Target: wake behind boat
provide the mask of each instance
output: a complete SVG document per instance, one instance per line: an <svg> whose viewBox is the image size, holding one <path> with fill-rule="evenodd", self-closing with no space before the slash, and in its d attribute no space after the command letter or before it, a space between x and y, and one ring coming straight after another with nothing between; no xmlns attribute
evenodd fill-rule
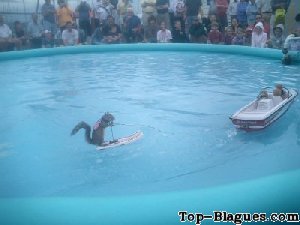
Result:
<svg viewBox="0 0 300 225"><path fill-rule="evenodd" d="M231 116L230 118L235 126L240 129L249 130L257 130L262 129L266 127L275 121L286 112L293 101L298 94L297 90L284 88L284 96L275 96L271 90L270 92L270 88L265 88L259 93L261 93L256 99L245 106Z"/></svg>

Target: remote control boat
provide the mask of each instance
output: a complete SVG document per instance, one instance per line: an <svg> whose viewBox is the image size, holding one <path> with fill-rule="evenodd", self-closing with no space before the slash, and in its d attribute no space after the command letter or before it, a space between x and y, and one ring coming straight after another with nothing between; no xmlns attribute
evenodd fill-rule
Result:
<svg viewBox="0 0 300 225"><path fill-rule="evenodd" d="M296 90L283 88L284 95L280 96L274 96L272 91L268 90L271 88L264 88L256 99L245 106L231 116L230 118L235 126L240 129L249 130L257 130L262 129L266 127L275 121L283 115L288 109L297 95L298 93Z"/></svg>

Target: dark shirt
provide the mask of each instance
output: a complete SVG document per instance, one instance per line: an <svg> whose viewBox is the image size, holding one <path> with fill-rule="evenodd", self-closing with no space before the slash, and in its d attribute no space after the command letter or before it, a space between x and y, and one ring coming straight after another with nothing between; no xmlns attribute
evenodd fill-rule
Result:
<svg viewBox="0 0 300 225"><path fill-rule="evenodd" d="M199 9L201 5L201 0L186 0L186 4L185 2L186 8L186 15L189 16L197 16L198 14Z"/></svg>
<svg viewBox="0 0 300 225"><path fill-rule="evenodd" d="M157 0L156 2L156 6L162 6L166 4L170 5L169 4L169 0ZM163 8L165 9L157 9L157 13L159 14L163 14L168 12L168 8Z"/></svg>
<svg viewBox="0 0 300 225"><path fill-rule="evenodd" d="M94 32L92 36L92 44L96 44L102 41L104 34L103 36L103 32L102 27L98 27Z"/></svg>
<svg viewBox="0 0 300 225"><path fill-rule="evenodd" d="M83 3L83 1L77 8L76 10L79 14L79 20L84 21L85 21L89 20L90 16L90 12L91 8L90 7L87 3Z"/></svg>
<svg viewBox="0 0 300 225"><path fill-rule="evenodd" d="M207 34L204 27L201 23L195 23L197 24L192 24L189 30L190 35L196 37L200 37Z"/></svg>
<svg viewBox="0 0 300 225"><path fill-rule="evenodd" d="M55 7L53 5L45 3L45 5L44 3L41 10L44 18L44 20L45 20L51 23L55 23L55 12L56 14Z"/></svg>
<svg viewBox="0 0 300 225"><path fill-rule="evenodd" d="M132 29L137 28L140 26L141 22L138 16L134 15L129 18L126 17L125 19L126 29L127 27L127 32L131 33L132 31Z"/></svg>
<svg viewBox="0 0 300 225"><path fill-rule="evenodd" d="M187 37L185 32L181 30L174 29L172 32L172 42L177 43L186 43L187 41Z"/></svg>
<svg viewBox="0 0 300 225"><path fill-rule="evenodd" d="M157 42L157 36L158 28L155 24L154 28L153 26L147 26L147 28L145 30L145 38L147 42L153 43Z"/></svg>
<svg viewBox="0 0 300 225"><path fill-rule="evenodd" d="M104 26L103 31L103 35L106 36L112 36L108 34L111 32L111 25L108 24ZM120 34L121 32L120 27L118 25L114 24L113 25L114 27L115 25L117 29L117 33Z"/></svg>
<svg viewBox="0 0 300 225"><path fill-rule="evenodd" d="M24 37L25 35L25 33L23 29L19 29L21 30L16 30L15 32L15 36L18 38Z"/></svg>

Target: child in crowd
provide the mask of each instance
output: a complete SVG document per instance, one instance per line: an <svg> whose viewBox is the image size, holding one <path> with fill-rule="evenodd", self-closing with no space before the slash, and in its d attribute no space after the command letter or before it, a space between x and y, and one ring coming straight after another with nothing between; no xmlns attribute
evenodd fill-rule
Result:
<svg viewBox="0 0 300 225"><path fill-rule="evenodd" d="M282 49L283 47L284 41L285 39L283 34L284 28L285 27L281 24L278 24L273 30L273 34L274 34L271 38L267 43L268 47L271 48Z"/></svg>
<svg viewBox="0 0 300 225"><path fill-rule="evenodd" d="M174 24L174 28L172 32L172 42L175 43L186 43L187 41L187 36L183 28L182 27L181 22L180 20L176 20Z"/></svg>
<svg viewBox="0 0 300 225"><path fill-rule="evenodd" d="M43 35L42 46L45 48L53 48L54 46L54 39L52 34L50 30L45 30Z"/></svg>
<svg viewBox="0 0 300 225"><path fill-rule="evenodd" d="M233 18L231 22L231 26L233 33L235 33L236 35L239 26L238 22L236 18Z"/></svg>
<svg viewBox="0 0 300 225"><path fill-rule="evenodd" d="M157 41L157 37L158 27L156 23L156 18L154 16L150 16L148 19L148 26L145 28L144 33L144 42L149 43L156 43Z"/></svg>
<svg viewBox="0 0 300 225"><path fill-rule="evenodd" d="M160 30L157 33L157 42L160 43L166 43L171 41L172 39L171 31L167 29L166 28L165 22L161 22Z"/></svg>
<svg viewBox="0 0 300 225"><path fill-rule="evenodd" d="M243 30L240 26L237 31L237 32L233 38L232 43L234 45L245 45L245 35Z"/></svg>
<svg viewBox="0 0 300 225"><path fill-rule="evenodd" d="M213 23L215 24L212 24L211 29L208 35L208 38L207 43L210 44L219 44L223 43L223 36L221 32L220 32L218 28L218 24L217 23Z"/></svg>
<svg viewBox="0 0 300 225"><path fill-rule="evenodd" d="M249 46L251 46L252 42L252 33L253 29L251 27L247 27L245 31L245 40L244 45Z"/></svg>
<svg viewBox="0 0 300 225"><path fill-rule="evenodd" d="M232 28L229 26L226 28L225 29L224 44L227 45L231 45L234 37L234 35L232 31Z"/></svg>
<svg viewBox="0 0 300 225"><path fill-rule="evenodd" d="M254 47L261 48L265 48L266 46L267 39L267 35L264 31L264 27L262 23L260 22L256 24L254 30L253 28L252 37L252 42L251 46Z"/></svg>

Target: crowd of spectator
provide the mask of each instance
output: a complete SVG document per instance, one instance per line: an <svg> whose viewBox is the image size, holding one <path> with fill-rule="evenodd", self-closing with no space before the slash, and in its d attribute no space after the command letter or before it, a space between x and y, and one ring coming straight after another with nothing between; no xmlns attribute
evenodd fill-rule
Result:
<svg viewBox="0 0 300 225"><path fill-rule="evenodd" d="M0 14L0 51L18 50L34 48L66 46L82 44L91 44L95 45L102 44L133 43L143 42L148 43L164 42L185 43L200 43L234 45L243 45L261 48L265 47L282 49L286 37L284 32L285 20L290 1L291 0L209 0L209 12L207 16L204 15L201 0L141 0L142 13L140 17L136 15L130 0L96 0L95 4L91 6L84 0L73 11L64 0L57 0L58 6L56 10L50 0L46 0L40 10L41 16L35 13L32 14L31 21L26 25L20 21L15 21L12 28L5 24L4 17ZM295 34L300 36L300 14L295 18L298 23L295 28Z"/></svg>

